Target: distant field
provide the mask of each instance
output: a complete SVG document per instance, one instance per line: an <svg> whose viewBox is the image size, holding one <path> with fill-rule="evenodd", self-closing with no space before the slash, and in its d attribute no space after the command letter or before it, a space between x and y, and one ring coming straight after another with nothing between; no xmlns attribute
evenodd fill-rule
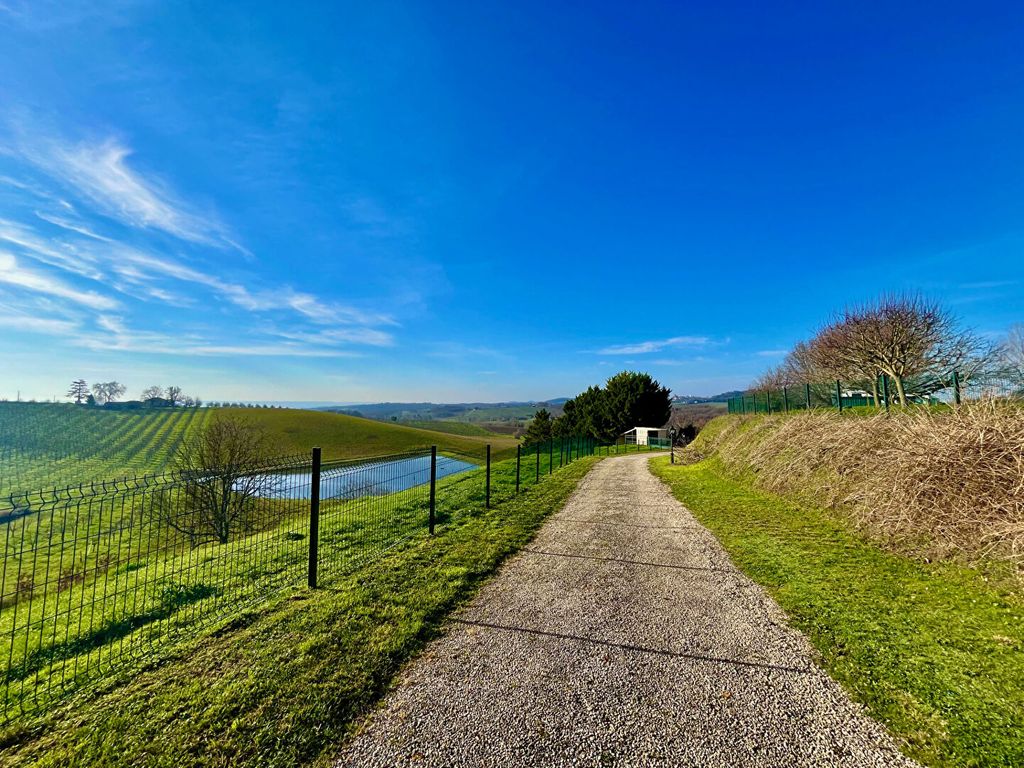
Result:
<svg viewBox="0 0 1024 768"><path fill-rule="evenodd" d="M514 406L486 407L467 409L455 417L460 421L471 423L500 422L510 422L529 421L540 408L545 407L555 415L561 414L561 409L552 406L532 405L518 405Z"/></svg>
<svg viewBox="0 0 1024 768"><path fill-rule="evenodd" d="M469 425L454 426L472 434L441 432L436 427L455 422L437 422L433 430L387 423L326 412L283 409L165 409L130 412L81 407L69 404L0 403L0 497L13 492L165 471L182 441L216 414L232 415L255 422L268 432L278 454L305 454L318 444L323 450L325 458L352 458L401 452L435 444L441 451L456 451L482 457L486 443L490 443L496 457L508 453L517 444L514 438L492 434Z"/></svg>
<svg viewBox="0 0 1024 768"><path fill-rule="evenodd" d="M219 411L250 419L264 428L283 454L308 452L312 446L320 445L326 458L354 458L400 452L436 444L440 450L455 451L482 456L486 444L490 443L494 452L513 450L517 442L514 438L492 435L461 435L327 412L283 409L219 409Z"/></svg>
<svg viewBox="0 0 1024 768"><path fill-rule="evenodd" d="M447 420L410 420L399 422L400 426L406 426L418 429L433 431L462 436L487 437L495 437L496 433L491 431L480 425L457 421Z"/></svg>
<svg viewBox="0 0 1024 768"><path fill-rule="evenodd" d="M680 425L692 424L700 431L710 420L727 412L727 403L715 403L685 404L673 406L672 423Z"/></svg>

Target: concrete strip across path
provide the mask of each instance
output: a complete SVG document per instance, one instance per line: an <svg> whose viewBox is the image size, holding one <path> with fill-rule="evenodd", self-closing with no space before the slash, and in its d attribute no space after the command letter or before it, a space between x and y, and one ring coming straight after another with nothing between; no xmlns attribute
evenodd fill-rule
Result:
<svg viewBox="0 0 1024 768"><path fill-rule="evenodd" d="M338 766L912 766L879 725L865 716L834 681L812 663L809 642L785 624L784 614L763 590L740 573L717 542L647 469L648 455L604 459L586 476L565 507L545 524L528 548L508 562L465 609L455 615L447 632L406 669L394 690L343 751Z"/></svg>

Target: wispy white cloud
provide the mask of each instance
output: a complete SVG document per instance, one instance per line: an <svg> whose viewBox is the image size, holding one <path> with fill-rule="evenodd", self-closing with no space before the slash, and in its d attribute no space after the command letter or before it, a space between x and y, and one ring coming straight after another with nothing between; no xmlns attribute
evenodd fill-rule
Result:
<svg viewBox="0 0 1024 768"><path fill-rule="evenodd" d="M134 249L124 248L118 250L111 267L121 277L131 282L144 282L155 276L168 277L179 281L201 285L213 290L237 306L250 311L290 310L318 324L388 325L394 325L395 321L390 316L380 313L369 313L339 304L324 302L316 296L283 286L273 290L254 291L240 283L228 281L214 274L169 258L157 256Z"/></svg>
<svg viewBox="0 0 1024 768"><path fill-rule="evenodd" d="M781 357L786 355L789 350L785 349L769 349L767 350L761 350L756 352L756 355L762 357Z"/></svg>
<svg viewBox="0 0 1024 768"><path fill-rule="evenodd" d="M711 343L711 338L703 336L679 336L666 339L644 341L630 344L614 345L607 346L597 350L597 354L604 355L622 355L645 354L659 351L672 347L692 347L696 348L706 346Z"/></svg>
<svg viewBox="0 0 1024 768"><path fill-rule="evenodd" d="M26 269L20 266L17 260L12 254L0 252L0 282L20 288L64 299L96 310L105 310L117 307L117 302L109 297L93 291L81 291L47 274Z"/></svg>
<svg viewBox="0 0 1024 768"><path fill-rule="evenodd" d="M38 155L44 168L72 185L107 214L135 227L159 229L186 240L214 245L228 245L223 236L223 227L215 220L192 211L161 182L144 176L129 166L128 159L132 153L130 149L112 138L100 144L54 145L47 154Z"/></svg>
<svg viewBox="0 0 1024 768"><path fill-rule="evenodd" d="M462 361L473 358L489 358L493 360L508 360L512 358L508 354L489 347L469 345L456 341L442 341L432 343L426 354L431 357L456 361Z"/></svg>
<svg viewBox="0 0 1024 768"><path fill-rule="evenodd" d="M99 280L103 275L96 267L95 262L88 253L84 253L67 244L48 240L36 234L33 230L8 220L0 219L0 240L19 247L27 255L35 260L90 279Z"/></svg>
<svg viewBox="0 0 1024 768"><path fill-rule="evenodd" d="M21 166L17 177L0 177L5 214L0 226L0 289L10 287L22 311L6 313L4 327L63 336L67 342L101 350L175 355L337 357L357 356L352 347L385 347L395 344L391 328L399 326L391 314L353 306L268 280L246 271L208 262L202 251L232 249L255 259L218 217L185 200L168 184L140 168L125 141L73 142L55 137L55 131L40 130L23 113L0 123L10 138L0 143L0 154ZM33 323L32 296L48 296L63 309L74 305L80 317L63 318L52 313ZM369 226L385 223L386 212L362 200L349 213ZM183 335L165 333L197 307L204 307L204 318L180 326L202 329ZM204 322L209 311L214 311L232 327ZM139 310L139 303L164 305L168 311ZM174 236L180 241L170 246L167 238L151 230Z"/></svg>
<svg viewBox="0 0 1024 768"><path fill-rule="evenodd" d="M4 311L0 316L0 327L17 331L45 334L55 336L68 336L78 331L79 325L72 321L60 319L38 317L22 314L14 314Z"/></svg>
<svg viewBox="0 0 1024 768"><path fill-rule="evenodd" d="M329 346L355 343L365 345L383 347L390 346L395 342L392 334L376 328L358 327L351 327L317 331L315 332L282 330L272 329L270 333L281 338L306 344Z"/></svg>
<svg viewBox="0 0 1024 768"><path fill-rule="evenodd" d="M20 25L36 31L46 31L63 27L79 27L87 23L99 23L106 27L126 22L129 12L142 4L142 0L114 0L100 4L83 0L4 0L0 5L0 12Z"/></svg>
<svg viewBox="0 0 1024 768"><path fill-rule="evenodd" d="M66 218L39 211L36 211L36 216L43 220L62 228L103 242L114 242L111 238L99 234L89 229L85 224L72 221Z"/></svg>
<svg viewBox="0 0 1024 768"><path fill-rule="evenodd" d="M218 344L197 339L193 337L142 331L130 331L122 327L119 331L106 334L93 335L81 337L78 342L87 348L95 350L191 357L197 356L266 357L348 358L359 357L358 353L346 350L314 348L296 344L272 343Z"/></svg>
<svg viewBox="0 0 1024 768"><path fill-rule="evenodd" d="M132 149L120 139L110 137L96 141L68 141L23 113L7 117L10 136L8 153L18 156L78 196L103 215L134 228L159 230L186 241L222 248L231 248L252 256L213 212L199 210L196 206L185 201L168 184L152 173L145 173L131 164ZM61 199L47 190L35 191L35 186L11 180L15 184L51 201Z"/></svg>

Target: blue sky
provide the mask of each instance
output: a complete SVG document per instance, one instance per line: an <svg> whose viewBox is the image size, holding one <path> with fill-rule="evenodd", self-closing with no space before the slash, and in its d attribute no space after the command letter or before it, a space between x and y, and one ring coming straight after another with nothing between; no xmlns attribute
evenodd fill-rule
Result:
<svg viewBox="0 0 1024 768"><path fill-rule="evenodd" d="M946 301L970 326L995 337L1024 318L1024 55L1024 7L1019 4L595 3L199 3L0 0L0 397L60 397L73 377L124 381L131 396L152 383L176 383L208 399L372 401L533 399L573 394L623 368L647 370L681 395L742 387L838 307L890 290L919 290Z"/></svg>

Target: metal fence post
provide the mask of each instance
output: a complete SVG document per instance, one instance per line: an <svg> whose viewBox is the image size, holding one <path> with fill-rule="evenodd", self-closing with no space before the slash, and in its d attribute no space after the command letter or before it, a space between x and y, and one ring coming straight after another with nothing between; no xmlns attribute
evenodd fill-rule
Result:
<svg viewBox="0 0 1024 768"><path fill-rule="evenodd" d="M321 477L321 447L313 447L312 452L312 465L310 495L310 519L308 569L308 586L312 589L317 588L319 521L320 491Z"/></svg>
<svg viewBox="0 0 1024 768"><path fill-rule="evenodd" d="M805 383L806 410L811 410L811 392L809 383Z"/></svg>
<svg viewBox="0 0 1024 768"><path fill-rule="evenodd" d="M540 475L540 452L541 444L537 443L535 447L535 483L539 483Z"/></svg>
<svg viewBox="0 0 1024 768"><path fill-rule="evenodd" d="M437 450L436 446L431 446L431 453L430 479L429 502L429 532L432 536L435 531L436 499L436 478Z"/></svg>
<svg viewBox="0 0 1024 768"><path fill-rule="evenodd" d="M954 393L954 400L956 405L961 405L961 388L959 376L957 371L953 369L952 378Z"/></svg>
<svg viewBox="0 0 1024 768"><path fill-rule="evenodd" d="M549 444L549 475L551 475L553 471L553 438L549 438L548 442Z"/></svg>
<svg viewBox="0 0 1024 768"><path fill-rule="evenodd" d="M491 473L491 444L486 444L486 469L485 492L485 508L490 509Z"/></svg>
<svg viewBox="0 0 1024 768"><path fill-rule="evenodd" d="M518 495L520 488L520 477L521 455L521 444L517 444L516 469L515 492Z"/></svg>
<svg viewBox="0 0 1024 768"><path fill-rule="evenodd" d="M841 388L841 384L839 380L836 380L836 390L838 409L839 413L842 413L843 409L842 400Z"/></svg>
<svg viewBox="0 0 1024 768"><path fill-rule="evenodd" d="M785 413L789 414L789 409L788 388L784 385L783 389L784 409Z"/></svg>
<svg viewBox="0 0 1024 768"><path fill-rule="evenodd" d="M766 393L766 410L768 415L771 415L771 408L770 393L770 389Z"/></svg>
<svg viewBox="0 0 1024 768"><path fill-rule="evenodd" d="M883 400L886 413L888 415L890 407L890 402L888 382L888 378L887 374L883 373L882 378Z"/></svg>

